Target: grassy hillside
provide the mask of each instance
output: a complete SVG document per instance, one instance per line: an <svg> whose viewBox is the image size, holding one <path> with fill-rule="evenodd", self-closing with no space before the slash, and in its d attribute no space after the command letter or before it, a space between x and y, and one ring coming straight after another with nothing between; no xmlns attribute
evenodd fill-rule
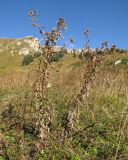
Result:
<svg viewBox="0 0 128 160"><path fill-rule="evenodd" d="M111 160L127 160L128 154L128 78L128 66L127 62L116 65L110 63L120 59L128 59L128 53L112 53L106 56L102 63L98 68L97 74L93 81L89 86L88 91L84 98L84 105L80 109L79 132L76 132L72 138L68 137L63 140L61 133L63 129L61 125L62 122L67 109L66 106L78 92L80 88L83 74L86 68L87 62L79 59L77 55L75 58L72 54L67 54L58 62L53 62L51 66L48 68L50 76L49 80L50 86L48 90L48 97L50 101L51 110L54 110L54 115L52 121L52 126L50 134L48 135L49 139L48 145L46 146L38 139L38 132L35 127L35 123L36 119L35 115L36 111L36 105L34 88L34 84L36 76L35 72L38 61L36 60L33 64L26 66L21 65L22 58L18 53L20 49L15 46L17 39L6 39L0 40L0 44L7 47L7 51L0 52L0 141L0 160L26 160L30 159L35 160ZM17 50L13 57L10 53L12 49L8 48L13 45ZM38 152L38 147L42 148L41 152ZM21 39L17 41L23 40Z"/></svg>
<svg viewBox="0 0 128 160"><path fill-rule="evenodd" d="M35 51L34 51L33 47L30 46L30 42L33 41L34 38L28 37L24 37L26 38L13 39L1 38L0 41L0 75L5 75L6 73L9 74L11 72L19 71L19 72L23 70L24 72L25 67L22 67L22 62L25 55L24 54L20 55L20 54L24 48L26 50L30 53L28 54L33 54L37 52Z"/></svg>

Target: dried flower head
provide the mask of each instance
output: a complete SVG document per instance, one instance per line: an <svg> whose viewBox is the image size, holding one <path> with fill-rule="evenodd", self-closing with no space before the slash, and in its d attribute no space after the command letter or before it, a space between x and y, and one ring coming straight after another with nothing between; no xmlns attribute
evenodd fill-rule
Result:
<svg viewBox="0 0 128 160"><path fill-rule="evenodd" d="M70 41L69 39L70 43L74 43L75 41L75 39L74 38L70 38Z"/></svg>
<svg viewBox="0 0 128 160"><path fill-rule="evenodd" d="M38 16L39 18L38 12L34 10L35 11L31 11L30 10L29 15L32 19L33 23L33 26L38 28L39 30L39 32L43 37L45 45L48 46L55 45L57 41L61 36L62 34L62 30L63 32L66 28L66 26L67 26L64 18L59 18L59 20L57 22L57 26L55 27L50 31L46 32L42 29L44 29L44 26L41 24L39 24Z"/></svg>
<svg viewBox="0 0 128 160"><path fill-rule="evenodd" d="M89 34L91 31L91 29L86 29L84 33L86 40L85 48L88 49L89 49L90 45L89 44L90 40L89 39Z"/></svg>

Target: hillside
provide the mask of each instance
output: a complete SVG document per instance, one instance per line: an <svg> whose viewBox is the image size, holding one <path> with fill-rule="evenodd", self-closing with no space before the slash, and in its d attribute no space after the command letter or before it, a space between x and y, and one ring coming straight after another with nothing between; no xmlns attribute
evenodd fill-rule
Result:
<svg viewBox="0 0 128 160"><path fill-rule="evenodd" d="M0 38L0 69L1 73L12 69L13 70L17 69L21 69L21 65L22 63L23 57L29 54L32 55L37 53L40 52L39 47L39 43L38 39L31 36L27 36L29 37L19 38ZM117 52L114 54L107 55L108 59L109 60L114 62L115 61L122 58L126 58L127 60L127 53L119 53ZM72 56L75 52L76 55L79 55L82 51L84 49L65 49L68 54L69 52L69 58L71 53ZM59 46L54 48L57 52L62 50L64 48Z"/></svg>
<svg viewBox="0 0 128 160"><path fill-rule="evenodd" d="M9 70L21 69L21 67L22 61L24 56L29 54L33 54L39 51L39 43L37 39L32 37L28 37L30 36L22 38L17 39L1 38L0 41L0 71L1 75L4 71L4 73L11 71Z"/></svg>
<svg viewBox="0 0 128 160"><path fill-rule="evenodd" d="M89 64L88 60L84 59L80 59L79 54L75 55L71 53L70 54L66 53L63 57L56 61L54 61L48 66L49 78L48 77L47 93L49 101L45 101L44 105L47 104L50 109L50 114L52 111L52 123L48 125L51 127L48 135L48 140L40 141L38 128L36 128L37 110L36 106L37 104L35 88L35 81L37 77L37 73L36 71L38 64L38 59L30 65L22 66L22 61L24 56L38 52L38 43L30 37L18 39L0 39L0 117L0 160L4 160L8 159L13 160L26 160L30 159L35 160L100 160L107 160L111 159L116 160L127 160L128 154L128 120L127 115L128 103L128 53L113 52L109 54L103 55L103 59L100 65L92 69L92 74L95 69L96 75L95 74L89 77L90 71L87 67ZM80 109L76 117L79 116L78 127L69 137L64 136L64 127L66 128L65 123L67 122L66 115L70 107L71 102L79 92L84 81L86 82L86 78L89 78L87 92L86 93L83 100L83 106L79 102ZM88 73L84 80L83 78L86 72ZM44 111L41 115L45 116Z"/></svg>

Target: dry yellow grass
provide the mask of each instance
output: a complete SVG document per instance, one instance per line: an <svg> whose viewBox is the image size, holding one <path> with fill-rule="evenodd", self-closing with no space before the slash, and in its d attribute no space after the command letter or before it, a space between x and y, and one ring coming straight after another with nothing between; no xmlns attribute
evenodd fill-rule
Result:
<svg viewBox="0 0 128 160"><path fill-rule="evenodd" d="M64 108L67 102L71 100L72 97L77 94L80 87L80 83L85 66L79 59L67 56L67 57L60 61L61 65L61 68L57 67L59 63L54 63L52 67L49 68L50 77L49 82L51 86L48 90L49 95L51 103L55 108L55 113L53 129L50 142L51 146L50 150L47 149L48 155L52 157L54 152L61 157L62 155L71 157L71 155L79 155L79 160L92 159L121 159L123 156L124 160L125 160L128 155L127 143L128 137L128 111L127 113L128 105L128 69L127 65L111 66L106 66L102 65L99 69L97 77L93 81L93 83L89 86L88 91L84 98L84 103L83 107L80 111L80 118L79 127L81 132L72 140L66 139L62 146L60 142L60 136L57 140L56 136L59 136L57 132L60 128L56 125L61 122L60 121ZM35 103L33 104L34 99L29 95L33 93L28 89L28 92L26 91L28 86L31 89L32 84L35 78L34 75L35 66L29 69L18 71L11 72L10 74L2 75L0 78L0 92L2 93L0 103L0 113L7 109L10 102L16 108L14 112L18 113L19 118L16 120L17 122L21 120L20 125L25 121L25 123L30 123L32 118L32 124L35 119L33 120L34 115L35 111L33 109ZM10 119L4 120L1 124L1 129L4 125L6 127L5 131L1 131L5 134L5 138L7 136L18 138L23 141L21 145L26 145L27 141L31 144L36 143L34 138L24 134L24 132L22 128L18 126L10 131L9 125L15 124L15 120L16 119ZM25 151L17 145L19 151L8 153L13 157L24 157L25 160L27 159ZM10 141L8 143L10 148L16 151L16 144ZM118 55L109 55L108 60L119 58ZM14 93L17 96L10 101L10 98L3 99L8 96L7 95L11 97ZM57 130L54 131L54 127L57 126ZM93 124L95 125L92 127L87 127ZM120 56L126 57L126 54ZM86 130L82 131L84 128L88 128ZM25 140L24 136L28 136ZM27 97L24 96L27 92ZM29 149L28 145L26 148ZM27 75L30 73L30 76Z"/></svg>

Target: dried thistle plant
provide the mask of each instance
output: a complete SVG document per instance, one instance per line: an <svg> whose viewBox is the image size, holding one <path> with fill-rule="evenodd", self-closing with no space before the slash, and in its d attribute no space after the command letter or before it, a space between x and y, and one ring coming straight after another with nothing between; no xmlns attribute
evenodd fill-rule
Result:
<svg viewBox="0 0 128 160"><path fill-rule="evenodd" d="M105 47L105 42L102 42L102 49L106 48Z"/></svg>
<svg viewBox="0 0 128 160"><path fill-rule="evenodd" d="M94 78L96 78L97 68L99 64L100 64L103 59L103 56L101 55L95 54L92 52L91 52L89 44L89 33L92 31L89 29L87 29L84 34L85 34L86 38L86 45L85 47L86 51L89 55L87 63L85 70L83 74L83 79L82 79L79 91L75 97L71 100L67 107L68 109L68 110L64 115L62 125L64 129L62 134L64 138L68 136L71 137L71 135L75 132L79 130L79 119L81 107L83 107L85 93L86 95L88 92L89 85L93 83Z"/></svg>
<svg viewBox="0 0 128 160"><path fill-rule="evenodd" d="M36 101L36 107L37 111L36 115L37 121L37 127L40 132L39 136L41 139L42 140L46 140L50 131L52 120L52 114L54 114L52 110L52 108L50 102L48 98L48 84L49 76L48 67L51 63L51 58L55 53L53 47L55 45L56 45L57 40L61 37L62 33L65 29L66 28L66 24L64 18L59 18L59 19L56 26L52 30L47 32L43 30L43 29L42 25L39 24L38 15L37 11L31 11L30 10L29 15L32 19L33 23L33 26L38 28L40 33L42 36L44 42L44 46L40 46L40 48L42 51L42 53L39 60L39 65L36 77L35 89Z"/></svg>
<svg viewBox="0 0 128 160"><path fill-rule="evenodd" d="M108 46L109 42L107 41L104 42L106 48L108 48Z"/></svg>
<svg viewBox="0 0 128 160"><path fill-rule="evenodd" d="M85 48L87 51L90 47L90 43L89 45L90 40L89 39L89 35L91 31L91 29L86 29L84 33L86 39Z"/></svg>
<svg viewBox="0 0 128 160"><path fill-rule="evenodd" d="M89 86L93 81L96 76L98 64L99 65L103 59L104 58L100 55L97 55L91 54L90 59L89 59L85 70L83 74L83 79L82 79L80 88L78 93L71 101L68 105L68 109L69 109L67 114L65 114L65 124L63 124L64 127L63 136L67 136L71 137L71 135L75 132L79 130L79 119L81 107L83 106L84 98L85 94L89 93L88 92L88 88Z"/></svg>

